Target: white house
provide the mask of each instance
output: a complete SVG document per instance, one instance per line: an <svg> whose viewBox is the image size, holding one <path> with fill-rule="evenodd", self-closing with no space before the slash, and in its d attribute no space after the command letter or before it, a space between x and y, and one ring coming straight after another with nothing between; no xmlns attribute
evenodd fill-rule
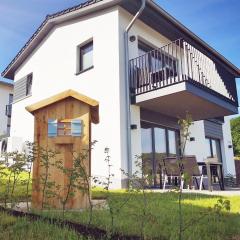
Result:
<svg viewBox="0 0 240 240"><path fill-rule="evenodd" d="M26 140L33 140L34 125L33 116L26 111L25 107L46 98L68 89L72 89L92 98L99 102L99 110L100 124L92 126L92 140L98 141L92 153L92 174L103 176L107 175L107 169L104 159L104 148L109 147L113 166L114 180L113 184L115 188L125 187L125 178L119 169L123 169L130 173L134 171L135 167L134 163L136 155L144 154L149 158L144 160L154 175L154 188L159 186L159 156L176 156L178 152L179 131L178 118L184 117L187 111L191 114L195 122L191 129L191 138L186 147L186 154L196 156L198 162L203 163L208 158L214 158L223 165L224 174L230 173L235 175L232 144L228 116L238 112L238 104L235 78L240 77L240 70L188 29L152 1L128 0L93 0L48 16L2 74L3 77L14 80L14 98L12 118L11 138L21 138L23 143Z"/></svg>
<svg viewBox="0 0 240 240"><path fill-rule="evenodd" d="M10 135L11 119L11 113L13 97L13 82L10 80L6 80L0 79L0 125L0 152L6 148L6 145L2 144L2 140Z"/></svg>

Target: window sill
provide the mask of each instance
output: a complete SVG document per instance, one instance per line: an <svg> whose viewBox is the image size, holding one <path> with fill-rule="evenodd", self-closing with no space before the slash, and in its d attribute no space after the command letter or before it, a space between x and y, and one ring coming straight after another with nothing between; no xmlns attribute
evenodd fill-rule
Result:
<svg viewBox="0 0 240 240"><path fill-rule="evenodd" d="M75 74L75 75L79 75L94 68L94 66L92 66L88 68L83 70L76 73Z"/></svg>

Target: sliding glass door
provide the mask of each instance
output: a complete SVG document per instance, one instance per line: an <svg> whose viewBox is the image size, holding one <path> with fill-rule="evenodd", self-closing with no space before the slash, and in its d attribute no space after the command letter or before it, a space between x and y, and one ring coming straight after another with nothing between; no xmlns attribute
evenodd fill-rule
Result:
<svg viewBox="0 0 240 240"><path fill-rule="evenodd" d="M145 176L148 176L148 179L151 179L151 176L153 176L153 164L152 160L153 158L152 139L152 128L148 127L144 128L143 127L141 133L142 149L142 154L143 168L143 172ZM145 184L149 187L152 187L153 185L153 180L148 180L149 181Z"/></svg>
<svg viewBox="0 0 240 240"><path fill-rule="evenodd" d="M153 143L154 156L153 161L155 165L155 179L154 177L155 182L155 186L160 186L162 181L161 182L162 172L162 164L163 160L167 155L167 144L166 129L158 127L155 127L153 128L154 132L154 145Z"/></svg>
<svg viewBox="0 0 240 240"><path fill-rule="evenodd" d="M165 127L159 126L155 124L144 122L141 123L142 149L142 158L144 169L143 169L145 176L152 176L152 181L149 181L145 184L149 187L162 187L162 171L163 159L169 156L177 156L177 147L179 139L179 132L176 130L169 129Z"/></svg>

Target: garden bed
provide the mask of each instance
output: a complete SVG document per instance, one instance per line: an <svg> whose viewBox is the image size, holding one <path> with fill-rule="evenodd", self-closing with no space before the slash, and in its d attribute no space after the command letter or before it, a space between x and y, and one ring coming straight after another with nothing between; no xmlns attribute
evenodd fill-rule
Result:
<svg viewBox="0 0 240 240"><path fill-rule="evenodd" d="M23 217L28 219L32 221L41 221L43 222L52 224L59 227L67 227L72 230L73 230L83 236L90 237L96 239L105 239L108 235L106 231L98 228L81 224L66 220L61 220L57 218L51 218L32 213L23 212L5 208L0 206L0 211L1 211L15 217ZM140 240L140 237L136 236L124 236L119 234L115 234L110 238L113 240Z"/></svg>

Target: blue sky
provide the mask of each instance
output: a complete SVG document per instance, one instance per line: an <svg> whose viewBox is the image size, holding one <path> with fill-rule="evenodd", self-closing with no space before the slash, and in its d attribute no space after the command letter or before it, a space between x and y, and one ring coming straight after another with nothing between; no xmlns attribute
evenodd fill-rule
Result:
<svg viewBox="0 0 240 240"><path fill-rule="evenodd" d="M239 67L240 67L240 26L240 0L204 0L200 1L194 0L158 0L157 2L168 12L181 22L196 34L208 43L233 63ZM2 72L18 51L25 43L32 34L41 23L46 15L80 3L82 0L0 0L0 71ZM240 80L239 78L238 89L240 94Z"/></svg>

